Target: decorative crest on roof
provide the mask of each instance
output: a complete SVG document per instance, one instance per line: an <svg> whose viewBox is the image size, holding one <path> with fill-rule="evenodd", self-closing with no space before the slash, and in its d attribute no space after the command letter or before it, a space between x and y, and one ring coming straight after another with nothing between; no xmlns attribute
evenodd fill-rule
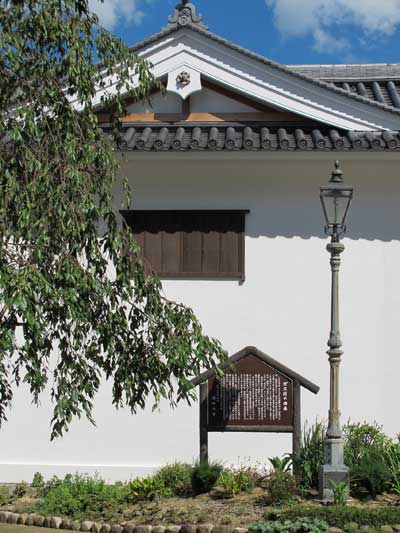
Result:
<svg viewBox="0 0 400 533"><path fill-rule="evenodd" d="M209 28L204 25L202 15L197 15L195 5L187 0L183 0L176 6L174 15L170 16L168 19L168 24L167 28L176 27L184 27L190 25L195 25L207 30Z"/></svg>

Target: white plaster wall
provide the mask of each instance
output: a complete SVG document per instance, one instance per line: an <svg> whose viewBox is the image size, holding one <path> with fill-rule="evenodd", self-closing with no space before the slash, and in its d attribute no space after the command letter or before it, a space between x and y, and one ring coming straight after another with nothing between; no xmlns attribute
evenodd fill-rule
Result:
<svg viewBox="0 0 400 533"><path fill-rule="evenodd" d="M127 106L127 113L147 113L151 112L156 113L182 113L182 99L178 95L171 93L164 95L158 93L152 96L151 104L140 101L141 102L136 102Z"/></svg>
<svg viewBox="0 0 400 533"><path fill-rule="evenodd" d="M319 186L328 180L334 157L301 159L294 156L284 159L235 159L217 160L165 157L161 160L137 159L124 163L122 172L129 175L134 191L135 207L143 209L237 208L249 209L246 236L246 281L242 284L232 281L164 281L165 295L191 305L202 322L207 333L220 339L231 354L247 345L254 345L321 386L319 396L303 391L303 419L311 421L327 415L329 367L325 352L329 329L330 270L318 193ZM378 421L392 435L400 431L397 409L400 362L398 351L398 333L400 322L400 228L398 160L358 156L343 162L347 180L355 186L355 200L350 213L341 278L341 315L344 356L341 369L342 419ZM147 472L168 461L194 459L198 452L198 407L182 405L173 412L164 404L159 413L146 412L133 416L126 410L115 411L111 406L109 387L104 386L95 403L96 429L84 421L75 421L65 439L49 443L51 407L46 396L40 409L31 406L29 396L23 389L17 393L8 424L0 430L0 481L29 480L37 469L48 475L70 471L98 471L109 479L124 479ZM290 450L291 436L247 434L210 434L210 455L230 463L249 458L262 461Z"/></svg>

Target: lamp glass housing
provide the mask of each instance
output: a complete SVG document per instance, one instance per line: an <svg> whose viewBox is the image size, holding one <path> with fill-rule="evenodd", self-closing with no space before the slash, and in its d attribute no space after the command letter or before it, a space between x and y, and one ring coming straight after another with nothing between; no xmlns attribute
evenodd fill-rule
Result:
<svg viewBox="0 0 400 533"><path fill-rule="evenodd" d="M353 198L353 188L341 183L331 183L327 186L320 188L320 196L326 223L325 231L329 235L338 237L338 236L346 231L346 220L349 208Z"/></svg>

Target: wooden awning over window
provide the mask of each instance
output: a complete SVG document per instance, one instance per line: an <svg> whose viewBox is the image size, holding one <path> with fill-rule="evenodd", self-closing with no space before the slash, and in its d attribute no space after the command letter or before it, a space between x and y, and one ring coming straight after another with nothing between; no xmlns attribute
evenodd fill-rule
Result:
<svg viewBox="0 0 400 533"><path fill-rule="evenodd" d="M134 210L122 212L124 219L133 232L136 240L140 246L144 257L154 271L162 278L220 278L244 280L245 272L245 253L244 249L245 221L246 210L194 210L142 211Z"/></svg>

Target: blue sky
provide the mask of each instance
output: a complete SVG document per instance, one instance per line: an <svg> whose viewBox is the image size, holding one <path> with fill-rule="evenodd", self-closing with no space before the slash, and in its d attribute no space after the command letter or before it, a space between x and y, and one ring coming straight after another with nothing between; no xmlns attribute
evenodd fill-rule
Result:
<svg viewBox="0 0 400 533"><path fill-rule="evenodd" d="M213 0L194 0L198 10L204 15L204 19L210 30L236 43L282 63L353 63L400 62L400 0ZM160 30L166 23L168 15L172 13L177 0L105 0L103 4L96 0L89 0L91 6L98 14L103 25L124 39L128 44L132 44Z"/></svg>

